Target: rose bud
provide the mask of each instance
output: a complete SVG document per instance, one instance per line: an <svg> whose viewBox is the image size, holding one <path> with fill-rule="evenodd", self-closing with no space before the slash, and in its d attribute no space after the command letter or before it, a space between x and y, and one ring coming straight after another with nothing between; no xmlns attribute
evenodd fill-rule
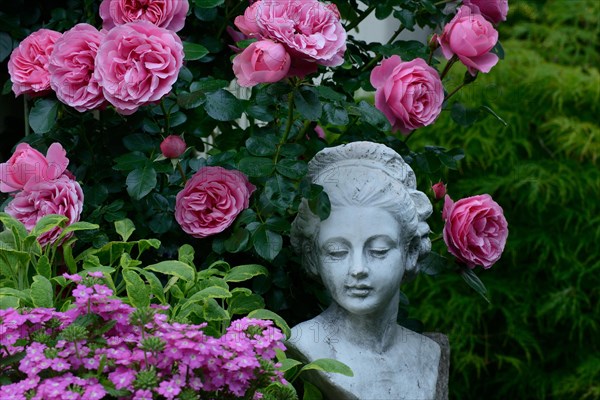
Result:
<svg viewBox="0 0 600 400"><path fill-rule="evenodd" d="M164 139L160 145L160 149L164 157L169 158L179 158L185 151L187 146L184 140L178 135L170 135Z"/></svg>
<svg viewBox="0 0 600 400"><path fill-rule="evenodd" d="M441 181L439 181L439 182L433 185L432 188L434 195L435 200L441 200L446 194L446 185Z"/></svg>

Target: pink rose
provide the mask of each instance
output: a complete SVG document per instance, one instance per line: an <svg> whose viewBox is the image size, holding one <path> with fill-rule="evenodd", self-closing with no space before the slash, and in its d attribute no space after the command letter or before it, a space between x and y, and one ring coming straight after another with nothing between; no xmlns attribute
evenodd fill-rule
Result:
<svg viewBox="0 0 600 400"><path fill-rule="evenodd" d="M104 35L91 25L83 23L77 25L65 33L56 41L53 52L49 60L50 84L60 101L82 112L100 107L105 101L102 91L94 75L94 64L99 45Z"/></svg>
<svg viewBox="0 0 600 400"><path fill-rule="evenodd" d="M466 6L462 6L458 11L456 15L445 27L441 35L437 38L446 59L451 59L454 54L466 66L469 72L473 75L478 71L485 73L489 72L494 65L498 62L498 56L490 52L496 44L498 40L498 33L494 28L490 22L485 19L482 15L472 12L470 8Z"/></svg>
<svg viewBox="0 0 600 400"><path fill-rule="evenodd" d="M291 60L283 45L279 44L267 39L264 39L251 44L233 59L233 71L237 78L239 86L250 87L259 83L276 82L286 77L290 67Z"/></svg>
<svg viewBox="0 0 600 400"><path fill-rule="evenodd" d="M221 167L204 167L197 172L186 184L183 190L178 193L176 198L175 215L176 220L184 231L194 237L201 238L216 234L224 230L231 225L239 213L248 207L250 196L256 188L249 182L244 174L238 171L225 169Z"/></svg>
<svg viewBox="0 0 600 400"><path fill-rule="evenodd" d="M69 163L66 152L59 143L54 143L49 147L45 157L38 151L34 149L27 143L20 143L16 148L14 153L7 162L0 164L0 192L10 192L22 189L29 181L33 181L34 183L53 180L62 175L65 171Z"/></svg>
<svg viewBox="0 0 600 400"><path fill-rule="evenodd" d="M186 15L189 8L189 2L186 0L103 0L98 11L103 21L103 28L109 30L116 26L140 20L147 21L157 26L176 32L180 30L184 27Z"/></svg>
<svg viewBox="0 0 600 400"><path fill-rule="evenodd" d="M16 96L18 96L24 93L31 94L44 94L50 90L50 75L48 69L48 60L53 50L55 42L61 37L61 33L46 29L41 29L26 37L12 52L8 64L8 68L12 84L12 89Z"/></svg>
<svg viewBox="0 0 600 400"><path fill-rule="evenodd" d="M160 145L161 151L164 157L169 158L179 158L185 151L187 146L185 141L178 135L169 135L164 139Z"/></svg>
<svg viewBox="0 0 600 400"><path fill-rule="evenodd" d="M140 106L158 101L165 95L169 93L177 78L182 65L184 54L181 39L174 33L145 21L140 21L118 26L108 32L101 43L96 57L94 78L98 80L103 91L105 98L116 108L119 113L127 115L134 113Z"/></svg>
<svg viewBox="0 0 600 400"><path fill-rule="evenodd" d="M505 21L509 8L508 4L508 0L463 0L463 5L469 6L474 13L480 13L487 19L492 23L497 24L502 21Z"/></svg>
<svg viewBox="0 0 600 400"><path fill-rule="evenodd" d="M283 0L277 1L267 0L255 1L243 14L235 19L236 26L245 34L254 37L272 40L283 44L292 57L292 64L296 58L328 66L338 66L344 62L344 55L346 48L346 33L340 21L339 13L334 5L327 5L315 0Z"/></svg>
<svg viewBox="0 0 600 400"><path fill-rule="evenodd" d="M443 237L450 253L470 268L480 265L487 269L493 265L500 257L504 249L508 234L507 223L502 209L489 195L485 194L461 199L455 203L446 195L442 216L445 222Z"/></svg>
<svg viewBox="0 0 600 400"><path fill-rule="evenodd" d="M439 181L439 182L433 185L432 186L432 191L434 192L434 196L435 200L441 200L445 196L447 191L446 189L446 185L441 181Z"/></svg>
<svg viewBox="0 0 600 400"><path fill-rule="evenodd" d="M38 181L32 180L28 181L22 191L16 194L14 198L5 209L6 213L12 216L24 224L28 231L31 231L39 220L43 217L50 214L58 214L66 216L68 219L67 226L79 220L83 205L83 193L79 183L65 174L54 180L50 181ZM38 240L41 246L55 242L60 234L61 229L57 227L39 236Z"/></svg>
<svg viewBox="0 0 600 400"><path fill-rule="evenodd" d="M403 62L399 56L395 55L388 59L384 59L381 64L373 69L370 76L371 85L376 88L375 99L375 107L382 111L390 122L394 131L400 130L404 135L417 128L432 124L440 113L444 97L443 86L437 71L431 67L422 59L418 58L408 62Z"/></svg>

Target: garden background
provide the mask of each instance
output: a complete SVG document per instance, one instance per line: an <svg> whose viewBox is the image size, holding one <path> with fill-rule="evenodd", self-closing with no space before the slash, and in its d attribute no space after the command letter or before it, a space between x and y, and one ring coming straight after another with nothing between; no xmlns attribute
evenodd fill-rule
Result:
<svg viewBox="0 0 600 400"><path fill-rule="evenodd" d="M506 398L600 398L600 228L600 171L597 164L600 151L600 45L599 41L600 3L593 0L511 0L508 21L498 27L507 58L456 96L467 106L489 105L507 124L501 124L486 113L474 111L466 114L470 126L459 127L445 111L434 126L422 129L411 140L411 149L433 143L449 148L458 147L465 149L466 158L446 177L449 193L455 198L489 192L503 208L509 224L510 236L503 257L493 268L480 275L488 289L491 303L487 304L463 283L459 275L421 276L403 289L411 301L410 316L423 322L425 329L448 333L452 347L450 396L457 399ZM63 30L70 27L69 14L93 1L20 1L0 4L1 57L0 84L7 81L7 32L17 42L46 22L49 28ZM14 145L23 135L23 101L5 90L0 101L0 163L8 158ZM454 69L450 76L460 83L464 70ZM285 270L283 280L291 278Z"/></svg>

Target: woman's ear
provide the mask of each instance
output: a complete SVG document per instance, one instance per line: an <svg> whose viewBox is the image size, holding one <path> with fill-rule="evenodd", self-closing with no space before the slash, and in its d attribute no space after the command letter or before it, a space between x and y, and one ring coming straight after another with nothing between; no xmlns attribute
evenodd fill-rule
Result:
<svg viewBox="0 0 600 400"><path fill-rule="evenodd" d="M405 267L406 271L415 271L417 263L420 252L420 246L421 238L418 236L414 236L408 244L405 263Z"/></svg>

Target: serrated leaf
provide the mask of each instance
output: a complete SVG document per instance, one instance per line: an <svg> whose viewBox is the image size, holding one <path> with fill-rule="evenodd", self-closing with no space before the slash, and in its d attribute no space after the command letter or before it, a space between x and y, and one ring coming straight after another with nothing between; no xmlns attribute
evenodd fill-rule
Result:
<svg viewBox="0 0 600 400"><path fill-rule="evenodd" d="M321 117L322 111L322 106L318 96L315 89L311 87L304 86L294 92L294 103L296 108L301 115L305 118L309 120L317 120Z"/></svg>
<svg viewBox="0 0 600 400"><path fill-rule="evenodd" d="M127 192L134 200L140 200L152 191L156 187L157 181L157 174L151 162L147 162L142 168L137 168L129 173L126 179Z"/></svg>
<svg viewBox="0 0 600 400"><path fill-rule="evenodd" d="M45 308L53 308L53 290L51 282L45 277L40 275L33 276L33 282L31 285L31 297L34 307Z"/></svg>
<svg viewBox="0 0 600 400"><path fill-rule="evenodd" d="M50 279L52 274L52 271L49 259L47 255L42 255L37 261L36 265L35 266L36 272L40 275L48 279Z"/></svg>
<svg viewBox="0 0 600 400"><path fill-rule="evenodd" d="M115 163L114 169L119 170L125 171L129 171L133 170L137 168L143 168L148 161L148 157L139 151L135 151L130 153L125 154L114 159Z"/></svg>
<svg viewBox="0 0 600 400"><path fill-rule="evenodd" d="M282 248L283 244L283 240L281 235L267 229L265 225L261 225L255 232L253 235L253 242L254 248L258 254L260 256L266 260L271 261L278 255Z"/></svg>
<svg viewBox="0 0 600 400"><path fill-rule="evenodd" d="M218 121L228 121L240 118L244 110L243 103L232 94L224 89L220 89L214 92L206 94L207 101L204 103L204 107L209 116Z"/></svg>
<svg viewBox="0 0 600 400"><path fill-rule="evenodd" d="M225 275L224 280L227 282L240 282L248 280L256 276L261 275L268 276L268 270L263 266L255 264L250 264L246 265L242 265L234 267Z"/></svg>
<svg viewBox="0 0 600 400"><path fill-rule="evenodd" d="M275 167L272 159L263 157L245 157L240 160L238 165L238 169L245 174L250 177L265 177L270 176L273 172Z"/></svg>
<svg viewBox="0 0 600 400"><path fill-rule="evenodd" d="M190 266L180 261L169 260L171 261L165 261L145 267L144 269L160 273L177 277L186 281L193 281L195 277L195 270Z"/></svg>
<svg viewBox="0 0 600 400"><path fill-rule="evenodd" d="M199 44L184 41L183 46L185 57L183 58L187 61L198 60L206 56L209 52L207 48Z"/></svg>
<svg viewBox="0 0 600 400"><path fill-rule="evenodd" d="M272 134L262 136L252 136L246 140L245 145L249 152L253 155L261 157L264 156L270 156L274 155L277 149L278 141L277 137Z"/></svg>
<svg viewBox="0 0 600 400"><path fill-rule="evenodd" d="M41 99L36 102L29 113L29 124L35 133L42 134L50 132L55 126L57 119L59 104L57 101L50 99Z"/></svg>
<svg viewBox="0 0 600 400"><path fill-rule="evenodd" d="M306 162L301 160L285 159L281 159L276 166L276 170L282 175L292 179L302 179L306 174L308 170L308 166Z"/></svg>

